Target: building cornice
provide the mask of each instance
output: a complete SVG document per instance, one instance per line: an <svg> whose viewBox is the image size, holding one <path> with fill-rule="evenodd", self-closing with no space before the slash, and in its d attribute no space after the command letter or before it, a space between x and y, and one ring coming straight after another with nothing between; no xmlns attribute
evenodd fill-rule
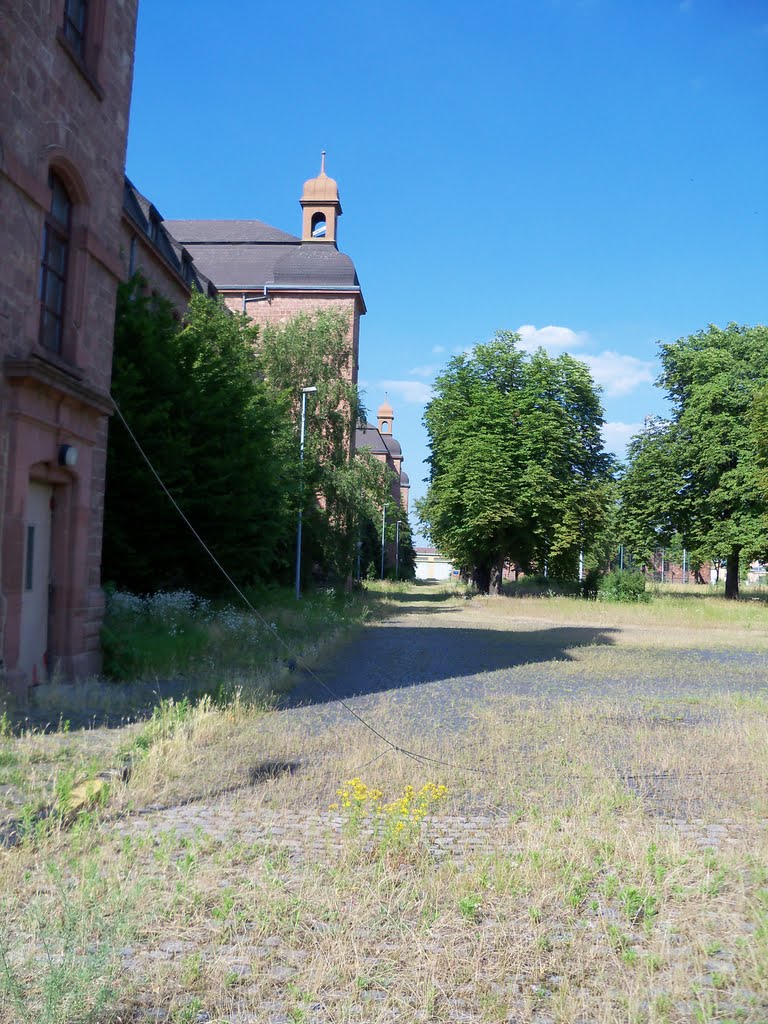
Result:
<svg viewBox="0 0 768 1024"><path fill-rule="evenodd" d="M6 357L3 362L3 372L10 383L23 385L31 382L49 389L59 394L63 393L103 415L113 415L114 405L110 395L82 380L83 373L79 368L61 365L54 355L50 358L33 355L26 358Z"/></svg>

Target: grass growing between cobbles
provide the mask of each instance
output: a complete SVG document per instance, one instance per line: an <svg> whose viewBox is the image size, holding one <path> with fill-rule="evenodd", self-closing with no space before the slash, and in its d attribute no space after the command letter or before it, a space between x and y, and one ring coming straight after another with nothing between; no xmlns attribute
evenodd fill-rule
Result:
<svg viewBox="0 0 768 1024"><path fill-rule="evenodd" d="M68 788L132 757L151 735L153 741L171 720L174 729L198 700L233 706L247 705L256 713L270 705L278 694L288 688L298 659L316 657L323 646L363 623L370 613L365 595L339 596L324 592L306 596L299 607L288 593L274 590L253 597L262 617L180 591L141 597L118 592L109 595L105 631L105 665L110 679L71 684L53 683L35 687L25 708L10 706L0 715L0 823L21 817L30 828L41 810L65 798Z"/></svg>
<svg viewBox="0 0 768 1024"><path fill-rule="evenodd" d="M459 730L436 727L384 693L365 712L377 730L417 756L398 754L349 716L307 729L309 709L278 713L239 698L164 709L128 738L138 756L130 780L114 784L107 807L78 817L70 830L43 829L0 857L4 921L0 923L0 1021L157 1021L247 1024L408 1021L665 1024L718 1021L763 1024L768 1018L768 704L765 687L739 693L704 685L693 695L644 694L629 684L645 663L630 623L614 620L611 675L625 678L605 697L540 699L536 692L465 701ZM531 630L526 601L469 602L440 599L441 618ZM577 651L582 672L605 673L604 648L587 646ZM666 618L668 656L692 643L690 623L675 629ZM572 669L574 661L559 661L546 668L553 676ZM550 605L555 629L567 614Z"/></svg>

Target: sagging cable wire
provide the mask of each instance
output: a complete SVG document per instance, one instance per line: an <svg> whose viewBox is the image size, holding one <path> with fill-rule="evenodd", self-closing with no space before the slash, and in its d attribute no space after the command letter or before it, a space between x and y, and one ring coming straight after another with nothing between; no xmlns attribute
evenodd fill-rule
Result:
<svg viewBox="0 0 768 1024"><path fill-rule="evenodd" d="M119 419L157 482L177 512L211 560L243 602L286 651L291 654L291 649L275 629L249 600L242 590L213 553L179 505L161 478L124 416L117 401L112 395L112 400ZM409 757L414 758L418 756L394 743L368 722L340 697L300 659L296 658L296 664L316 682L355 719L390 748Z"/></svg>
<svg viewBox="0 0 768 1024"><path fill-rule="evenodd" d="M423 766L427 764L487 776L496 774L490 770L475 766L463 765L428 756L401 746L379 731L358 713L311 669L299 658L295 658L295 663L352 717L372 734L386 744L386 749L365 764L358 771L370 766L387 753L393 751L401 754ZM179 515L208 556L245 605L274 637L287 653L292 654L291 648L248 598L217 558L195 528L164 483L124 416L118 403L112 395L112 400L118 417L156 481ZM622 780L655 779L662 780L672 778L664 773L648 773L626 774L616 771ZM690 776L709 777L721 775L744 774L746 770L735 769L730 771L683 773Z"/></svg>

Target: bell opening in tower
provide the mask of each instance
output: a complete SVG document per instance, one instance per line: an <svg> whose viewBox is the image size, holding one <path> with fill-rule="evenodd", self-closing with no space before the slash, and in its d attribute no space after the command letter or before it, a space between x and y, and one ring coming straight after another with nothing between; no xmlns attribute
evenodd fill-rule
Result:
<svg viewBox="0 0 768 1024"><path fill-rule="evenodd" d="M326 237L327 225L325 214L321 212L317 212L312 216L311 225L311 234L312 238L322 238Z"/></svg>

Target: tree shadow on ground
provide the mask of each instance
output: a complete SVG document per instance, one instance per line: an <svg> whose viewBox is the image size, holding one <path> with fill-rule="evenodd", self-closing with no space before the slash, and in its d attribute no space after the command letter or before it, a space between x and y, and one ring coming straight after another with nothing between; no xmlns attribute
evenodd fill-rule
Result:
<svg viewBox="0 0 768 1024"><path fill-rule="evenodd" d="M451 589L437 589L434 583L420 583L411 582L407 591L368 590L365 594L367 600L374 604L389 602L395 602L402 605L423 604L433 605L463 598L462 592Z"/></svg>
<svg viewBox="0 0 768 1024"><path fill-rule="evenodd" d="M349 643L344 644L313 666L312 672L321 682L305 671L299 671L296 687L281 701L280 707L325 703L339 699L440 682L473 685L480 674L502 672L521 666L573 660L568 651L574 647L614 645L613 635L620 631L608 628L574 627L518 631L450 627L446 628L391 626L382 623L369 626Z"/></svg>

